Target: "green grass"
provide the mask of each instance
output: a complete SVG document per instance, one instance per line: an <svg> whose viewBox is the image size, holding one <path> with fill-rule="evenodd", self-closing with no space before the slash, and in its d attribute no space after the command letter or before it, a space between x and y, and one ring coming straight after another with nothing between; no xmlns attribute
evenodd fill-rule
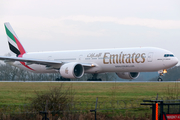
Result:
<svg viewBox="0 0 180 120"><path fill-rule="evenodd" d="M158 92L159 100L161 97L174 96L174 97L179 96L180 90L178 86L180 83L155 82L147 83L136 83L132 82L126 83L118 83L114 82L110 83L93 82L75 83L66 83L63 83L64 87L63 87L66 91L66 88L71 88L72 91L75 92L75 103L73 108L71 109L76 111L78 110L89 113L87 112L91 109L94 109L95 107L96 98L98 97L98 107L97 105L98 113L112 117L120 114L124 116L129 115L141 116L146 114L150 115L151 111L150 106L141 106L143 108L139 108L144 99L155 99ZM49 91L50 88L61 86L61 82L33 82L34 83L26 82L0 82L0 112L7 114L10 114L14 112L19 113L27 109L20 105L23 104L30 103L32 98L36 96L36 92L40 91L42 92ZM124 107L129 109L123 109ZM114 100L115 102L110 103ZM118 103L117 105L117 101L119 101Z"/></svg>
<svg viewBox="0 0 180 120"><path fill-rule="evenodd" d="M64 83L64 86L67 87L72 86L73 91L75 91L75 100L78 101L96 101L96 97L98 97L98 101L102 101L121 100L125 100L144 99L148 99L155 98L158 92L159 97L163 97L167 95L167 89L173 87L175 83L164 83L161 82L153 83L104 83L98 82L100 83L93 82L89 82L87 83ZM53 83L44 83L42 82L38 83L18 82L1 82L0 85L0 104L20 104L29 103L31 99L32 98L36 96L35 91L46 91L50 88L53 87L60 86L61 82Z"/></svg>

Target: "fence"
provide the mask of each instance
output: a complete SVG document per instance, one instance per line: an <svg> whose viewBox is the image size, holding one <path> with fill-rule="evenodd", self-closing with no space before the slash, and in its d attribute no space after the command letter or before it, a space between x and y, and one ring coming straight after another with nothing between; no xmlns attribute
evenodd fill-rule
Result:
<svg viewBox="0 0 180 120"><path fill-rule="evenodd" d="M151 106L152 112L152 120L157 120L159 118L161 120L166 120L165 119L167 120L169 116L169 119L175 120L178 120L180 115L180 100L178 99L176 100L144 100L142 101L146 103L141 103L141 105ZM164 115L164 119L163 119L163 115ZM176 116L178 116L177 119L176 118ZM159 110L158 108L159 105Z"/></svg>
<svg viewBox="0 0 180 120"><path fill-rule="evenodd" d="M29 104L17 105L0 105L0 119L3 119L3 115L17 115L22 114L27 117L35 117L39 114L45 112L50 114L53 116L60 116L69 114L86 113L90 111L95 109L96 101L80 101L82 102L75 101L77 102L73 102L66 104L49 104L48 102L40 104L37 104L33 106ZM96 110L98 113L101 112L111 112L113 111L124 112L128 110L135 111L140 113L139 109L140 110L141 108L141 112L147 111L147 109L150 113L152 111L149 111L149 106L142 106L141 104L143 100L144 99L138 99L134 100L125 100L107 101L98 101L97 104ZM154 100L157 98L153 98L150 100ZM170 108L172 107L170 106L166 106ZM180 107L176 108L180 110ZM64 107L66 109L61 109ZM158 99L162 99L164 98L160 98ZM165 106L164 108L166 108ZM170 110L169 108L168 110Z"/></svg>
<svg viewBox="0 0 180 120"><path fill-rule="evenodd" d="M52 111L56 111L62 107L60 106L66 106L66 108L70 108L65 111L70 112L77 112L88 111L95 108L96 101L84 101L82 102L74 102L70 103L63 105L65 104L49 104L43 103L40 105L38 104L36 105L39 110L44 111L47 106L47 109ZM97 105L97 110L107 110L124 109L141 108L145 108L139 104L143 101L141 100L118 100L116 101L99 101ZM29 104L24 104L22 105L0 105L0 113L6 113L4 114L13 113L20 113L24 112L28 113L30 112L37 113L40 111L33 111L32 106Z"/></svg>
<svg viewBox="0 0 180 120"><path fill-rule="evenodd" d="M44 111L46 106L48 110L54 111L61 110L62 107L60 106L67 106L65 107L70 109L66 110L67 112L71 111L72 112L77 112L88 111L95 108L96 101L85 101L77 102L79 101L74 101L67 104L55 104L43 103L40 105L38 104L33 106L37 106L39 110ZM143 99L135 99L133 100L125 100L107 101L98 101L97 108L97 110L109 110L126 109L143 108L145 108L145 106L141 106L140 104L142 103ZM24 112L28 113L30 112L37 113L40 111L32 111L32 106L30 104L26 104L16 105L17 104L11 105L13 104L9 105L4 104L0 105L0 113L19 113ZM158 98L162 100L165 99L170 99L168 98ZM149 100L154 100L157 98L152 98Z"/></svg>
<svg viewBox="0 0 180 120"><path fill-rule="evenodd" d="M14 116L16 116L21 115L23 119L25 118L31 120L29 119L37 118L38 115L45 116L44 114L49 114L54 117L56 118L51 120L57 120L57 117L60 116L68 116L67 119L69 116L70 115L75 115L77 119L78 117L81 113L87 113L91 110L95 109L95 107L96 101L84 101L82 102L73 102L66 104L49 104L48 102L46 103L38 104L33 106L29 104L17 105L0 105L0 120L9 120L9 119L4 119L3 116L7 116L6 117L9 115L14 118ZM115 101L98 101L96 110L99 114L100 112L104 113L113 114L120 110L126 111L127 110L132 110L132 111L139 108L148 109L148 107L142 106L139 104L143 101L141 100L117 100ZM61 109L61 108L65 108L66 109ZM94 113L90 114L93 115L94 115ZM49 115L48 118L50 117ZM74 117L73 120L75 119Z"/></svg>

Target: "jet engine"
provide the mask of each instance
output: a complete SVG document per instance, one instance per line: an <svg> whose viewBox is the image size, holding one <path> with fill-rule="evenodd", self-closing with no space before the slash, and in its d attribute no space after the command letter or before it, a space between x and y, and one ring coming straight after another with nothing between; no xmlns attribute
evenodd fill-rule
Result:
<svg viewBox="0 0 180 120"><path fill-rule="evenodd" d="M136 79L139 75L141 73L137 72L120 72L116 73L119 78L126 79Z"/></svg>
<svg viewBox="0 0 180 120"><path fill-rule="evenodd" d="M72 63L67 63L61 66L60 71L61 76L65 78L69 78L72 79L77 78L81 78L83 76L84 72L84 68L81 64L74 62L70 62Z"/></svg>

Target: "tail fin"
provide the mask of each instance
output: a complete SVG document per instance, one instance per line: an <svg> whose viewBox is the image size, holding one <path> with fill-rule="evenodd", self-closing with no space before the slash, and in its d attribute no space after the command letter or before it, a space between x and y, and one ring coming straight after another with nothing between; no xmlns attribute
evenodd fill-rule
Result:
<svg viewBox="0 0 180 120"><path fill-rule="evenodd" d="M8 40L9 48L15 55L16 53L17 58L19 55L23 55L25 52L26 54L26 52L19 40L16 34L12 28L10 24L11 23L4 23L5 28Z"/></svg>

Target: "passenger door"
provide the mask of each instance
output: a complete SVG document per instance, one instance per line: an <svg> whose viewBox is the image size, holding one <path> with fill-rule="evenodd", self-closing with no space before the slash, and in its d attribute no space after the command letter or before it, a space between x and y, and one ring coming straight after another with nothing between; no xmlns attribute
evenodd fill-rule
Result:
<svg viewBox="0 0 180 120"><path fill-rule="evenodd" d="M148 62L152 62L153 60L153 52L150 52L148 55Z"/></svg>

